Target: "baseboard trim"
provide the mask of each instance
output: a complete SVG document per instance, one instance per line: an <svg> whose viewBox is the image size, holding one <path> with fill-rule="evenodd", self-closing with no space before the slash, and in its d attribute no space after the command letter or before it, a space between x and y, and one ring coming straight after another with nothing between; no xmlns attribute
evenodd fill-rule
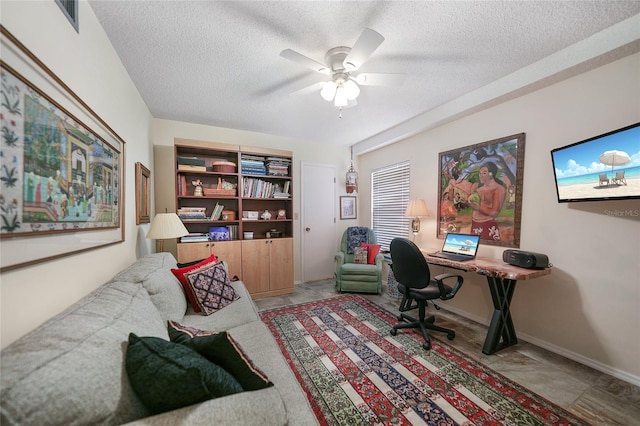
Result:
<svg viewBox="0 0 640 426"><path fill-rule="evenodd" d="M522 340L567 358L624 381L636 386L640 386L640 377L612 367L598 361L550 343L536 337L530 336L525 333L517 332L518 339ZM448 305L441 304L437 305L444 310L446 310L486 326L489 326L489 321L485 319Z"/></svg>

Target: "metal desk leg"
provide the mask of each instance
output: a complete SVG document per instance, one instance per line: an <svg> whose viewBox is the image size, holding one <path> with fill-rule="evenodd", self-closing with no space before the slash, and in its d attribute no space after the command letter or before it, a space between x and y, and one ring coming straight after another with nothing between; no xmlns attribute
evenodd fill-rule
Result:
<svg viewBox="0 0 640 426"><path fill-rule="evenodd" d="M517 338L510 311L510 304L515 290L516 280L487 277L490 290L494 306L494 310L482 351L485 354L489 355L509 346L517 344Z"/></svg>

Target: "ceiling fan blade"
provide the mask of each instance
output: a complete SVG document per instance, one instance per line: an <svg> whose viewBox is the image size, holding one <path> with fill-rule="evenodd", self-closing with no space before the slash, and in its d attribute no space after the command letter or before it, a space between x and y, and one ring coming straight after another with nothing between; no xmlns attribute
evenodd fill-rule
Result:
<svg viewBox="0 0 640 426"><path fill-rule="evenodd" d="M401 86L404 82L407 75L399 73L398 74L380 73L362 73L355 76L356 81L359 85L368 86L386 86L397 87Z"/></svg>
<svg viewBox="0 0 640 426"><path fill-rule="evenodd" d="M284 49L279 55L284 58L292 61L309 68L317 72L329 75L331 70L327 66L316 61L290 49Z"/></svg>
<svg viewBox="0 0 640 426"><path fill-rule="evenodd" d="M367 28L365 28L360 36L343 62L343 65L347 70L352 71L359 69L362 65L379 46L384 41L384 37L375 31Z"/></svg>
<svg viewBox="0 0 640 426"><path fill-rule="evenodd" d="M317 91L321 90L322 88L326 83L327 82L319 82L312 85L295 91L290 93L290 95L303 95L311 93Z"/></svg>

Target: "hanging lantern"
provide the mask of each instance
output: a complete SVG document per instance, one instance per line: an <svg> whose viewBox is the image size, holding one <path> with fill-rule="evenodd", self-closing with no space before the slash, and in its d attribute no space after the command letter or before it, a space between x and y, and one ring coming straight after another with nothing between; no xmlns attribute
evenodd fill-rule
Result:
<svg viewBox="0 0 640 426"><path fill-rule="evenodd" d="M346 192L349 193L357 192L358 188L358 174L354 167L352 161L349 169L346 174Z"/></svg>

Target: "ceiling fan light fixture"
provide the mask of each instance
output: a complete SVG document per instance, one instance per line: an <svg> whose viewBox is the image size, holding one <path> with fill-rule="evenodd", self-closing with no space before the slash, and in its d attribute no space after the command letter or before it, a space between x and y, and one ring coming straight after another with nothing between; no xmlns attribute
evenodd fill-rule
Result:
<svg viewBox="0 0 640 426"><path fill-rule="evenodd" d="M345 88L341 86L338 86L335 96L334 101L334 105L337 107L343 107L347 106L348 103L347 92Z"/></svg>
<svg viewBox="0 0 640 426"><path fill-rule="evenodd" d="M358 97L360 93L360 89L358 85L353 79L349 78L343 85L348 100L354 100Z"/></svg>
<svg viewBox="0 0 640 426"><path fill-rule="evenodd" d="M323 87L321 91L321 95L324 100L329 101L333 100L336 93L338 87L337 84L333 81L328 81Z"/></svg>

